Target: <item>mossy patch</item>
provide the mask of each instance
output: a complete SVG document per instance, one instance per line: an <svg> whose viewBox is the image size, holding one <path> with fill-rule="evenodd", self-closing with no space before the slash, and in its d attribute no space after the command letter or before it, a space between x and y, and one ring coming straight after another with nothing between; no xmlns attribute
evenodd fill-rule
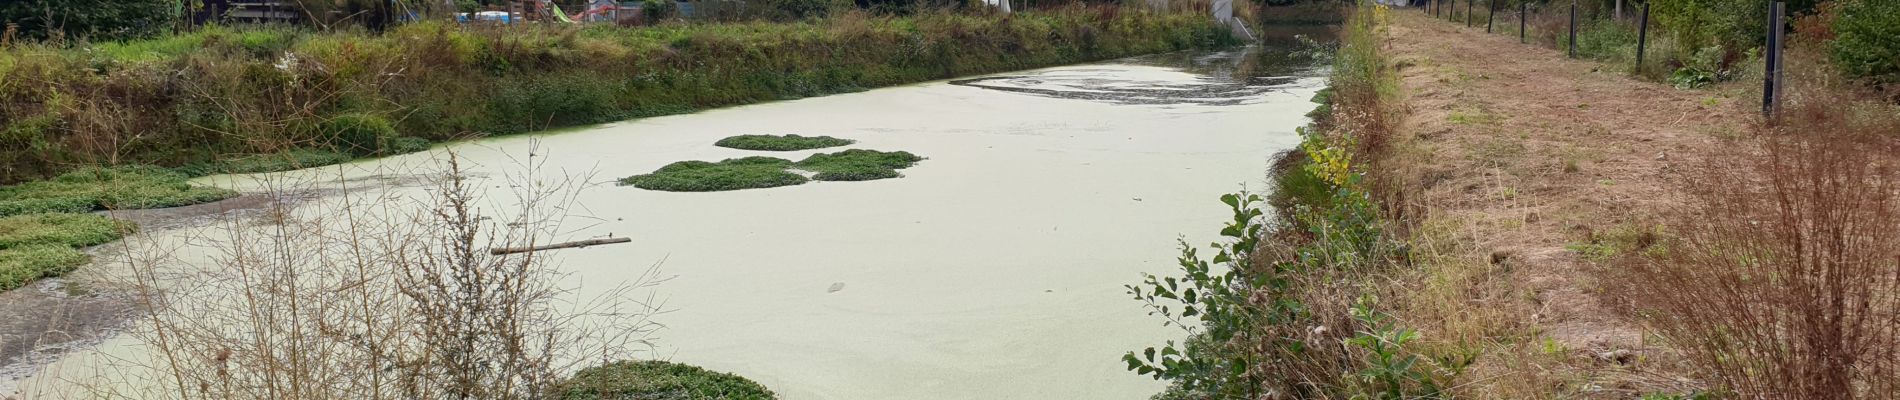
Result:
<svg viewBox="0 0 1900 400"><path fill-rule="evenodd" d="M767 151L796 151L850 145L856 141L828 136L821 136L811 137L796 135L741 135L722 139L715 143L716 146L744 150Z"/></svg>
<svg viewBox="0 0 1900 400"><path fill-rule="evenodd" d="M895 170L911 167L924 158L905 151L890 152L856 149L832 153L816 154L794 164L795 168L818 173L812 179L827 181L860 181L901 177Z"/></svg>
<svg viewBox="0 0 1900 400"><path fill-rule="evenodd" d="M62 275L88 262L90 258L75 248L101 244L116 240L134 228L131 223L93 214L52 213L0 217L0 292L20 287L38 279Z"/></svg>
<svg viewBox="0 0 1900 400"><path fill-rule="evenodd" d="M173 207L215 201L235 196L236 192L219 188L190 186L184 173L149 166L123 166L106 168L86 168L67 173L50 180L29 182L0 188L0 216L40 213L62 213L83 212L100 209L135 209Z"/></svg>
<svg viewBox="0 0 1900 400"><path fill-rule="evenodd" d="M106 243L120 238L122 233L133 228L130 223L95 214L78 214L52 213L0 217L0 250L37 245L62 245L70 247L83 247Z"/></svg>
<svg viewBox="0 0 1900 400"><path fill-rule="evenodd" d="M806 177L785 170L792 164L789 160L767 157L748 157L721 161L716 163L703 161L682 161L666 165L649 174L631 176L620 180L619 185L628 185L650 190L689 192L721 191L798 185L808 181Z"/></svg>
<svg viewBox="0 0 1900 400"><path fill-rule="evenodd" d="M761 384L737 375L707 370L699 367L663 361L620 361L581 370L561 385L558 397L564 400L606 400L610 399L675 400L769 400L777 398L775 394Z"/></svg>
<svg viewBox="0 0 1900 400"><path fill-rule="evenodd" d="M0 250L0 292L20 287L39 279L59 276L69 272L89 261L91 257L71 247L59 245L30 245Z"/></svg>

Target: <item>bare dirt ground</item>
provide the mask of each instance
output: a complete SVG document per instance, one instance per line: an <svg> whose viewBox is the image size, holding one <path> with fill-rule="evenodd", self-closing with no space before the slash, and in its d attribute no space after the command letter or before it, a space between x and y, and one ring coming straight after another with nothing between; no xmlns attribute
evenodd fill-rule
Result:
<svg viewBox="0 0 1900 400"><path fill-rule="evenodd" d="M1618 241L1643 241L1659 213L1681 202L1674 172L1696 162L1724 137L1741 131L1751 118L1737 103L1749 100L1709 91L1685 90L1629 77L1620 66L1568 59L1556 50L1520 43L1515 32L1494 34L1435 18L1412 9L1393 10L1384 49L1398 70L1406 115L1399 130L1412 138L1413 200L1426 211L1425 223L1463 243L1459 257L1492 264L1470 280L1465 309L1418 317L1441 321L1456 319L1483 326L1440 328L1477 332L1486 349L1468 376L1490 389L1476 390L1481 397L1628 398L1645 393L1675 392L1696 386L1671 372L1671 357L1622 312L1599 263Z"/></svg>

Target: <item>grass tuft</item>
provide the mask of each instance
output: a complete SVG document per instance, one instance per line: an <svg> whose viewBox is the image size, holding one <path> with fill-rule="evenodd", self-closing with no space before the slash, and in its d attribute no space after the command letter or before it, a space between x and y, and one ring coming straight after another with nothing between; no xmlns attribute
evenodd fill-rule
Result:
<svg viewBox="0 0 1900 400"><path fill-rule="evenodd" d="M872 150L852 149L834 153L816 154L794 164L796 168L816 172L814 179L825 181L859 181L901 177L895 170L909 167L924 159L905 151L887 152Z"/></svg>
<svg viewBox="0 0 1900 400"><path fill-rule="evenodd" d="M725 160L717 163L702 161L682 161L666 165L649 174L631 176L620 180L619 185L634 186L642 189L681 192L704 192L776 187L802 184L808 181L804 176L784 170L793 163L788 160L766 157L748 157Z"/></svg>
<svg viewBox="0 0 1900 400"><path fill-rule="evenodd" d="M707 370L699 367L663 361L620 361L581 370L561 386L558 398L566 400L629 399L700 400L768 400L778 398L770 389L753 381L737 375Z"/></svg>
<svg viewBox="0 0 1900 400"><path fill-rule="evenodd" d="M809 137L797 135L785 135L781 136L767 135L741 135L722 139L715 143L716 146L744 150L767 151L796 151L850 145L856 141L828 136Z"/></svg>

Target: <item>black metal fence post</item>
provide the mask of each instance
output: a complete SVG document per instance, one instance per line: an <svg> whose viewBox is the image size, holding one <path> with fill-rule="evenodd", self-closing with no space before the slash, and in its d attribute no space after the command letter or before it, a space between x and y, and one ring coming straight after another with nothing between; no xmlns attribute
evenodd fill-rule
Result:
<svg viewBox="0 0 1900 400"><path fill-rule="evenodd" d="M1569 23L1569 32L1568 55L1572 58L1576 58L1576 53L1577 35L1576 31L1577 27L1577 6L1575 2L1570 6Z"/></svg>
<svg viewBox="0 0 1900 400"><path fill-rule="evenodd" d="M1781 92L1785 90L1781 76L1783 72L1783 51L1785 36L1785 25L1783 20L1785 11L1785 3L1779 2L1771 2L1766 36L1767 46L1765 60L1763 114L1770 123L1774 122L1780 108Z"/></svg>
<svg viewBox="0 0 1900 400"><path fill-rule="evenodd" d="M1528 3L1527 1L1523 2L1520 2L1520 42L1527 44L1527 35Z"/></svg>
<svg viewBox="0 0 1900 400"><path fill-rule="evenodd" d="M1471 27L1473 23L1473 14L1472 10L1474 5L1477 0L1467 0L1467 4L1465 16L1465 22L1467 27Z"/></svg>
<svg viewBox="0 0 1900 400"><path fill-rule="evenodd" d="M1635 71L1639 74L1642 72L1644 56L1646 49L1646 41L1648 26L1650 6L1646 2L1643 6L1642 14L1640 18L1639 35L1639 39L1636 57Z"/></svg>
<svg viewBox="0 0 1900 400"><path fill-rule="evenodd" d="M1486 31L1488 33L1493 33L1493 29L1496 11L1497 11L1496 0L1489 0L1487 4L1488 6L1489 14L1488 12Z"/></svg>

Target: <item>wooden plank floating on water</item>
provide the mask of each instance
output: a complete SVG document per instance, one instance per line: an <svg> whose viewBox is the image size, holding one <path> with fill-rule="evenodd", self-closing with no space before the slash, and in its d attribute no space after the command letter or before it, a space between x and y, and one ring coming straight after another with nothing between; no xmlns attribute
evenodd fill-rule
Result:
<svg viewBox="0 0 1900 400"><path fill-rule="evenodd" d="M537 246L525 247L499 248L491 249L491 255L500 255L545 250L584 247L598 245L624 243L631 242L631 238L621 237L619 238L613 238L593 239Z"/></svg>

